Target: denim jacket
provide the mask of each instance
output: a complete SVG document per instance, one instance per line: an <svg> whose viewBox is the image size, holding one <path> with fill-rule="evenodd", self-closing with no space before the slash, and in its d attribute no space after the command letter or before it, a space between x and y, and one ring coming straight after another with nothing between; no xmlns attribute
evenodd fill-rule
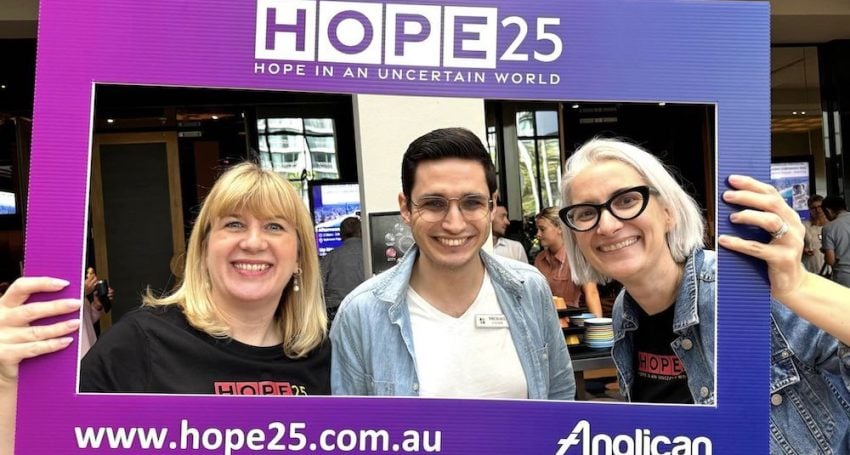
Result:
<svg viewBox="0 0 850 455"><path fill-rule="evenodd" d="M411 274L419 251L414 246L395 267L363 283L344 299L333 323L330 335L333 352L331 375L332 394L341 395L417 396L419 391L417 368L415 360L411 322L406 298ZM492 256L482 251L480 256L490 277L500 306L508 322L512 338L527 382L528 398L571 400L575 394L575 383L571 362L546 280L535 268L527 264Z"/></svg>
<svg viewBox="0 0 850 455"><path fill-rule="evenodd" d="M687 374L688 386L695 404L713 405L715 398L715 373L716 257L714 251L697 249L688 256L684 268L684 273L675 304L673 330L678 336L671 344L672 349L680 360ZM634 333L638 328L638 316L634 301L623 290L617 297L613 310L614 344L612 348L612 356L617 369L621 392L630 402L635 373L634 365Z"/></svg>
<svg viewBox="0 0 850 455"><path fill-rule="evenodd" d="M773 301L771 315L770 430L770 454L850 454L850 348L795 314L778 302Z"/></svg>

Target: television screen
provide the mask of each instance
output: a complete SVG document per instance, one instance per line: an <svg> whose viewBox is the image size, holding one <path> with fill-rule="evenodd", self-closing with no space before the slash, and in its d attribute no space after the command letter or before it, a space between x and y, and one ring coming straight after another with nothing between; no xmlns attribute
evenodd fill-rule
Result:
<svg viewBox="0 0 850 455"><path fill-rule="evenodd" d="M341 222L348 217L359 217L361 207L359 185L355 183L311 183L310 198L319 256L323 256L342 244L339 229Z"/></svg>
<svg viewBox="0 0 850 455"><path fill-rule="evenodd" d="M17 213L16 209L16 205L15 194L12 192L4 191L0 191L0 215L14 215Z"/></svg>
<svg viewBox="0 0 850 455"><path fill-rule="evenodd" d="M788 204L790 206L799 213L801 219L809 219L809 214L807 202L812 192L811 183L811 165L809 161L802 160L800 161L777 162L771 163L770 177L771 183L780 193Z"/></svg>

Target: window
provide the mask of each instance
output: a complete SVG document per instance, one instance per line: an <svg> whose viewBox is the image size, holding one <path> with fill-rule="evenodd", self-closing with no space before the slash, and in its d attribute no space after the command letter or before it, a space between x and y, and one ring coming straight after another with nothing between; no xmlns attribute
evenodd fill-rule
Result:
<svg viewBox="0 0 850 455"><path fill-rule="evenodd" d="M523 214L532 216L548 206L560 205L560 192L562 167L559 140L559 128L558 113L554 110L528 110L517 112L516 116L520 177L520 189L522 202Z"/></svg>
<svg viewBox="0 0 850 455"><path fill-rule="evenodd" d="M306 204L308 200L307 181L311 180L340 179L340 174L337 159L336 134L334 120L329 118L265 118L257 120L260 164L263 169L271 169L285 177L299 191Z"/></svg>

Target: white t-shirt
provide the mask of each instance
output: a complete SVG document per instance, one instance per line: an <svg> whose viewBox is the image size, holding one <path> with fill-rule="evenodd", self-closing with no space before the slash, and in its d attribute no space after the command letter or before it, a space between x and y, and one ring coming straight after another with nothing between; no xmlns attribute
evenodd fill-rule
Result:
<svg viewBox="0 0 850 455"><path fill-rule="evenodd" d="M521 243L516 241L502 237L497 239L493 249L495 254L513 259L526 263L528 263L528 258L524 249Z"/></svg>
<svg viewBox="0 0 850 455"><path fill-rule="evenodd" d="M486 273L478 296L464 314L456 318L437 310L412 289L408 287L407 300L411 319L416 366L419 382L419 395L425 397L527 398L527 383L507 323L499 305L491 280ZM487 323L476 322L486 316Z"/></svg>

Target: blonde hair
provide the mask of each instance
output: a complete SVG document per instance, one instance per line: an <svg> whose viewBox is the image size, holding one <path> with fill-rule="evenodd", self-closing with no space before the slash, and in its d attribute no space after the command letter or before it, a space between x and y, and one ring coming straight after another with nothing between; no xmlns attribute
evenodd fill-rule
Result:
<svg viewBox="0 0 850 455"><path fill-rule="evenodd" d="M559 212L560 208L555 206L545 208L539 213L535 216L535 220L543 219L547 220L554 226L559 229L563 232L568 228L561 220L559 216Z"/></svg>
<svg viewBox="0 0 850 455"><path fill-rule="evenodd" d="M559 216L559 207L555 206L545 208L534 217L535 221L544 220L548 221L551 225L559 230L561 234L561 237L565 243L566 239L568 228L561 220Z"/></svg>
<svg viewBox="0 0 850 455"><path fill-rule="evenodd" d="M232 167L217 180L205 200L191 232L185 259L183 281L173 293L162 298L156 298L149 291L142 301L148 306L179 305L193 327L215 337L228 337L230 330L211 298L212 284L205 260L212 223L221 216L245 211L262 218L281 217L293 225L297 233L300 292L293 291L293 276L284 288L275 318L283 335L283 348L286 355L292 358L304 357L324 340L327 334L327 316L323 297L321 277L312 223L308 211L296 191L285 179L273 172L260 169L256 164L246 162Z"/></svg>

